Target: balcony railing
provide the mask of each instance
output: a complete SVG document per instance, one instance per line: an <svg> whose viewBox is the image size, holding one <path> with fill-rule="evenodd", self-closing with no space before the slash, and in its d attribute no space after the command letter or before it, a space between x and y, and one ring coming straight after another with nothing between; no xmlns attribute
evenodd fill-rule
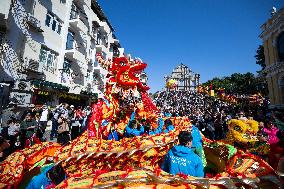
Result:
<svg viewBox="0 0 284 189"><path fill-rule="evenodd" d="M1 0L0 13L0 27L2 27L7 28L8 24L8 20L9 14L10 9L6 7L10 6L8 7L10 7L11 3L11 0ZM13 2L13 4L17 4L20 2ZM18 12L22 10L16 10ZM15 7L19 7L17 6L12 6Z"/></svg>
<svg viewBox="0 0 284 189"><path fill-rule="evenodd" d="M113 53L114 58L115 57L119 57L120 55L120 54L119 50L114 50Z"/></svg>
<svg viewBox="0 0 284 189"><path fill-rule="evenodd" d="M29 71L38 73L42 73L43 72L43 68L39 62L37 60L25 58L23 66L23 71Z"/></svg>
<svg viewBox="0 0 284 189"><path fill-rule="evenodd" d="M82 32L87 33L89 31L88 27L84 22L79 16L76 17L75 15L74 18L69 20L70 25L76 30L79 31L84 31Z"/></svg>
<svg viewBox="0 0 284 189"><path fill-rule="evenodd" d="M40 21L31 14L29 13L27 17L27 22L28 24L39 32L43 32L42 28L41 30L41 25Z"/></svg>
<svg viewBox="0 0 284 189"><path fill-rule="evenodd" d="M72 84L74 83L73 78L71 75L71 73L70 69L59 69L59 70L61 74L61 83L68 84Z"/></svg>
<svg viewBox="0 0 284 189"><path fill-rule="evenodd" d="M65 52L67 57L68 57L73 60L82 62L86 62L86 59L84 54L83 54L75 48L71 49L67 49Z"/></svg>
<svg viewBox="0 0 284 189"><path fill-rule="evenodd" d="M96 41L96 45L104 45L106 48L108 44L105 36L99 33L97 35Z"/></svg>
<svg viewBox="0 0 284 189"><path fill-rule="evenodd" d="M71 10L70 16L70 20L77 19L79 18L79 13L77 11Z"/></svg>
<svg viewBox="0 0 284 189"><path fill-rule="evenodd" d="M54 74L56 69L54 67L48 66L43 66L43 68L44 70Z"/></svg>

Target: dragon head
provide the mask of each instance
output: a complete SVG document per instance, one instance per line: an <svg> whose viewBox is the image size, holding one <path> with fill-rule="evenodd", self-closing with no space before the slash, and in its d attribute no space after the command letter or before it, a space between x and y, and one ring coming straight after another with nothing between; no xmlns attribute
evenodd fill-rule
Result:
<svg viewBox="0 0 284 189"><path fill-rule="evenodd" d="M121 57L117 58L114 58L113 62L109 69L109 70L115 78L118 85L128 88L129 87L136 87L142 91L148 90L150 88L149 87L142 83L140 79L140 75L142 72L147 66L147 64L142 62L138 60L130 61L125 57Z"/></svg>
<svg viewBox="0 0 284 189"><path fill-rule="evenodd" d="M239 143L253 143L258 140L257 139L256 135L258 131L258 122L257 122L253 120L243 120L233 119L228 122L229 127L229 131L227 136L230 136L232 141L233 140Z"/></svg>
<svg viewBox="0 0 284 189"><path fill-rule="evenodd" d="M149 87L143 82L141 82L140 75L147 66L147 64L142 62L141 60L136 59L132 61L129 60L125 57L118 57L113 59L113 61L109 60L104 60L104 59L101 54L102 53L97 53L96 58L100 65L109 72L109 73L108 77L113 79L108 83L115 83L124 88L133 88L137 87L140 91L145 91L149 90Z"/></svg>

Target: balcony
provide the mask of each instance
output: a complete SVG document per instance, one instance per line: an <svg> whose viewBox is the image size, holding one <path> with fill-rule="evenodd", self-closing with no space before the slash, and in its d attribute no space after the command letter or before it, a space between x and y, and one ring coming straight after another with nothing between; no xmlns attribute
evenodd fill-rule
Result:
<svg viewBox="0 0 284 189"><path fill-rule="evenodd" d="M97 31L93 31L89 33L89 34L91 38L91 40L92 40L96 42L97 38Z"/></svg>
<svg viewBox="0 0 284 189"><path fill-rule="evenodd" d="M56 68L49 66L43 66L43 70L53 74L55 74L56 70ZM46 73L45 72L45 74L46 74Z"/></svg>
<svg viewBox="0 0 284 189"><path fill-rule="evenodd" d="M43 32L43 30L41 28L41 24L39 20L29 13L27 17L27 23L34 29L39 32Z"/></svg>
<svg viewBox="0 0 284 189"><path fill-rule="evenodd" d="M59 70L59 71L61 75L60 80L62 81L60 82L67 85L72 84L74 83L70 70L60 69Z"/></svg>
<svg viewBox="0 0 284 189"><path fill-rule="evenodd" d="M100 33L97 33L96 36L96 45L102 45L106 47L108 47L107 36Z"/></svg>
<svg viewBox="0 0 284 189"><path fill-rule="evenodd" d="M80 52L76 49L74 48L72 49L66 50L65 53L66 57L67 57L73 60L82 62L86 62L85 56Z"/></svg>
<svg viewBox="0 0 284 189"><path fill-rule="evenodd" d="M101 72L101 67L98 66L93 68L93 73L96 74L100 74Z"/></svg>
<svg viewBox="0 0 284 189"><path fill-rule="evenodd" d="M42 64L40 64L37 60L25 58L23 66L23 70L26 72L31 72L38 73L42 74L43 72L43 68Z"/></svg>
<svg viewBox="0 0 284 189"><path fill-rule="evenodd" d="M72 27L78 31L84 31L82 32L86 33L88 32L88 28L83 22L80 18L79 15L73 15L75 16L71 16L69 22L71 26Z"/></svg>
<svg viewBox="0 0 284 189"><path fill-rule="evenodd" d="M0 3L0 27L8 28L7 27L7 21L9 13L11 2L11 0L1 0Z"/></svg>
<svg viewBox="0 0 284 189"><path fill-rule="evenodd" d="M96 47L95 45L96 49L96 52L102 52L107 53L108 51L107 46L102 43L96 43Z"/></svg>
<svg viewBox="0 0 284 189"><path fill-rule="evenodd" d="M113 53L113 57L119 57L120 55L120 54L119 50L114 50Z"/></svg>

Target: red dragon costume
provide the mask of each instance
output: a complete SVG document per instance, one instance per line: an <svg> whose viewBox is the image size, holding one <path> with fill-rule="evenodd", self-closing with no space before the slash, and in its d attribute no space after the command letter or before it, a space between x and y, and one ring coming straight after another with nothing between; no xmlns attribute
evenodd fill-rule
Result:
<svg viewBox="0 0 284 189"><path fill-rule="evenodd" d="M14 153L7 157L0 165L0 188L15 188L24 187L24 182L39 173L39 168L45 166L51 158L55 164L61 164L67 174L67 178L54 188L154 188L193 188L197 189L206 188L235 188L244 186L246 188L277 188L280 182L274 169L259 157L238 149L231 145L220 141L211 141L205 138L203 145L208 168L212 170L212 174L208 174L206 178L199 178L183 175L170 175L161 170L159 166L168 150L175 144L180 131L189 129L191 124L187 117L181 117L171 118L176 130L169 132L170 133L151 136L141 136L130 138L124 138L118 141L104 139L113 123L117 123L118 132L122 133L134 108L138 109L137 115L138 119L146 117L154 122L157 115L157 109L149 97L147 92L149 88L139 80L139 74L147 65L138 60L130 61L123 57L105 61L98 53L97 58L102 67L109 71L108 78L105 89L105 96L92 105L93 113L86 132L63 147L56 143L45 143L37 144Z"/></svg>

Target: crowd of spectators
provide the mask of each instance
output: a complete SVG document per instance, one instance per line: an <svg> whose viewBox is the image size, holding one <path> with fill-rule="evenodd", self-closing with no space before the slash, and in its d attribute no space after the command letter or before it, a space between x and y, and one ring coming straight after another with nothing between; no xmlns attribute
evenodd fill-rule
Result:
<svg viewBox="0 0 284 189"><path fill-rule="evenodd" d="M88 118L91 112L91 108L87 106L83 108L81 106L75 107L66 103L61 104L52 108L45 105L39 106L30 105L30 106L26 108L22 108L12 104L2 111L0 115L0 121L1 125L0 130L1 136L0 136L3 143L9 142L5 146L5 150L2 150L0 156L2 159L11 153L19 149L33 145L33 144L45 141L55 141L63 145L79 136L84 130L86 130ZM51 128L49 132L46 131L47 126L49 121Z"/></svg>
<svg viewBox="0 0 284 189"><path fill-rule="evenodd" d="M205 93L198 93L194 91L163 91L154 94L153 99L159 109L167 116L188 116L193 124L197 126L204 135L209 138L214 140L221 139L225 138L228 130L227 122L233 118L239 119L244 117L256 120L256 121L265 123L264 124L266 128L269 122L273 122L278 128L280 127L283 131L284 115L278 110L272 109L274 110L268 110L268 103L264 101L263 103L259 104L255 103L251 103L244 99L250 99L244 96L240 102L235 103L231 103L223 101L219 98L211 96Z"/></svg>
<svg viewBox="0 0 284 189"><path fill-rule="evenodd" d="M269 109L269 100L264 99L261 103L255 103L250 101L250 96L242 95L239 101L232 103L223 101L219 98L211 96L205 93L198 93L194 91L164 91L154 94L153 97L154 101L159 109L167 116L188 116L193 124L208 138L214 140L224 139L229 129L227 124L230 119L253 119L259 122L259 130L257 134L258 144L264 143L269 145L270 152L267 156L262 156L273 168L277 169L278 163L284 155L284 112L278 108ZM235 143L236 147L245 149L250 146Z"/></svg>

